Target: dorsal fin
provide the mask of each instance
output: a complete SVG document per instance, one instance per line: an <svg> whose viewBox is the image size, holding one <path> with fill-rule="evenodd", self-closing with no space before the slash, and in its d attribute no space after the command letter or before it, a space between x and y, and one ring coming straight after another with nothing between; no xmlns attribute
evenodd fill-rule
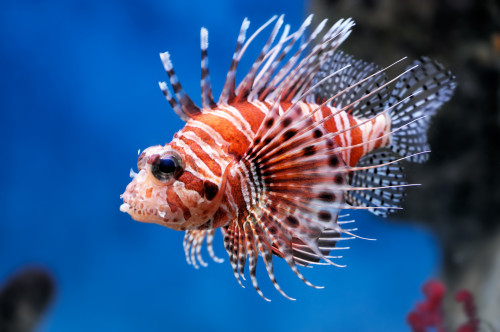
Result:
<svg viewBox="0 0 500 332"><path fill-rule="evenodd" d="M282 36L278 44L274 46L268 60L257 76L257 82L254 87L249 96L249 100L259 99L264 101L269 93L275 89L270 87L281 81L287 72L291 69L298 59L301 53L323 28L326 23L326 19L322 21L311 35L308 40L301 45L299 51L288 60L280 71L273 77L274 72L278 66L288 54L297 41L304 36L305 30L311 23L313 15L310 15L303 23L297 31L288 37ZM284 46L287 41L289 43Z"/></svg>
<svg viewBox="0 0 500 332"><path fill-rule="evenodd" d="M185 92L182 87L174 71L173 66L170 60L170 56L168 52L163 52L165 53L160 53L160 57L170 80L170 83L178 100L178 106L180 107L175 107L176 103L173 102L173 98L168 90L167 86L164 82L160 83L160 87L165 96L174 109L174 110L184 121L197 115L201 114L201 110L197 107L191 99Z"/></svg>
<svg viewBox="0 0 500 332"><path fill-rule="evenodd" d="M159 86L165 97L173 109L176 114L184 121L188 121L189 119L188 115L185 113L183 109L175 99L170 92L167 86L166 82L158 82Z"/></svg>
<svg viewBox="0 0 500 332"><path fill-rule="evenodd" d="M225 83L221 94L219 100L218 104L228 104L231 99L235 97L235 86L236 72L244 42L246 38L246 32L248 29L250 22L246 17L242 23L239 34L237 40L236 48L234 52L231 64L227 74Z"/></svg>
<svg viewBox="0 0 500 332"><path fill-rule="evenodd" d="M200 38L201 60L201 92L202 108L215 108L216 104L213 98L212 92L212 88L210 80L208 64L208 51L207 53L208 45L208 32L206 28L202 28L200 32Z"/></svg>
<svg viewBox="0 0 500 332"><path fill-rule="evenodd" d="M263 62L266 55L278 32L278 31L283 23L283 14L278 19L267 41L256 60L253 64L251 68L245 77L239 85L236 91L237 97L235 100L236 101L246 97L250 92L259 68Z"/></svg>
<svg viewBox="0 0 500 332"><path fill-rule="evenodd" d="M294 34L288 35L289 26L286 26L279 41L271 47L276 36L283 22L283 15L278 19L270 35L261 52L245 77L235 91L235 83L236 71L240 60L249 44L263 29L276 20L276 15L258 29L245 43L246 33L250 22L245 19L241 27L233 57L219 102L225 104L240 100L245 98L249 101L258 100L274 100L278 98L282 101L291 101L310 86L316 73L320 70L321 64L329 58L343 41L347 38L354 24L351 19L341 20L334 24L324 36L321 42L314 46L305 58L301 59L309 44L315 40L325 25L327 20L322 21L306 40L301 44L296 52L286 62L284 59L291 49L303 35L306 28L310 25L312 18L311 14ZM279 65L281 69L273 76Z"/></svg>
<svg viewBox="0 0 500 332"><path fill-rule="evenodd" d="M278 42L272 45L283 23L283 14L277 21L268 39L256 60L236 90L236 70L242 57L252 40L278 17L273 17L260 27L245 43L246 35L250 22L245 18L241 26L231 64L218 103L213 100L208 67L208 31L203 27L200 32L201 42L201 90L202 109L216 108L217 104L224 105L245 99L249 101L265 101L278 99L283 102L290 101L295 102L303 92L309 88L322 63L332 56L337 48L348 36L354 23L351 19L340 20L329 29L323 37L321 42L316 44L309 53L305 53L309 46L318 36L327 22L323 20L290 58L285 60L285 58L299 39L303 38L306 29L312 21L312 14L307 18L295 33L288 34L290 27L286 25ZM164 82L160 83L160 88L176 113L185 121L203 112L184 91L175 73L171 62L169 52L159 54L168 75L177 101L172 95ZM276 68L280 68L276 74Z"/></svg>
<svg viewBox="0 0 500 332"><path fill-rule="evenodd" d="M285 88L284 100L296 101L296 97L300 96L306 89L308 89L321 66L328 58L332 56L337 49L350 34L354 23L350 18L346 20L339 20L323 37L322 42L314 46L312 50L305 59L300 62L298 66L299 70L297 75L292 75L292 79Z"/></svg>
<svg viewBox="0 0 500 332"><path fill-rule="evenodd" d="M414 63L414 69L409 71L399 79L387 103L386 107L390 107L403 100L412 94L414 97L406 100L395 107L390 111L391 122L393 127L405 127L405 129L394 133L390 147L394 152L401 156L416 155L408 160L414 162L425 162L428 158L428 154L418 154L429 149L427 142L427 130L430 124L430 119L443 104L450 99L456 86L454 76L439 63L426 57L422 57Z"/></svg>
<svg viewBox="0 0 500 332"><path fill-rule="evenodd" d="M316 44L308 54L297 65L296 63L307 46L311 42L316 38L322 25L319 25L317 29L312 33L310 37L299 49L295 55L291 57L289 61L285 63L282 69L270 83L266 89L272 92L268 94L264 93L266 98L273 100L278 98L282 101L295 101L294 98L298 96L310 86L314 77L319 70L322 63L330 56L331 56L344 40L349 36L352 27L355 23L350 19L345 20L340 20L330 28L328 32L323 37L322 41Z"/></svg>
<svg viewBox="0 0 500 332"><path fill-rule="evenodd" d="M335 105L338 109L351 104L372 91L384 85L387 80L385 73L373 76L366 80L361 84L356 84L365 78L382 69L372 63L368 63L361 60L356 60L351 56L340 51L338 51L323 64L320 70L313 79L313 85L325 78L331 73L336 72L347 66L350 66L341 72L341 75L336 75L327 79L306 98L307 101L319 104L321 104L340 91L352 86L347 92L329 101L327 105ZM388 97L388 87L384 86L369 98L363 99L358 103L354 105L350 114L360 118L369 118L383 111L385 106L384 104Z"/></svg>

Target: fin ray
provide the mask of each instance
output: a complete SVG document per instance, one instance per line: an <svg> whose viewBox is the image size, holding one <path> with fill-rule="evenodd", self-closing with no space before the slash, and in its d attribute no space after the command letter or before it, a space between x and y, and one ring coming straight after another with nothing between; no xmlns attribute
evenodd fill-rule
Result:
<svg viewBox="0 0 500 332"><path fill-rule="evenodd" d="M361 158L356 167L362 168L366 166L381 165L381 167L367 168L352 172L350 181L350 185L354 187L367 187L367 190L353 190L345 191L346 202L354 206L367 207L369 211L376 215L384 217L395 211L392 207L401 207L405 195L404 190L408 184L404 177L404 169L400 162L389 163L398 157L390 149L380 149ZM389 207L386 209L380 209L380 207Z"/></svg>
<svg viewBox="0 0 500 332"><path fill-rule="evenodd" d="M445 70L441 64L426 57L421 57L421 59L414 62L416 68L412 69L400 78L395 87L388 101L388 108L410 95L415 95L410 101L409 99L393 108L390 113L391 120L394 127L401 127L406 126L404 130L394 133L390 147L394 152L401 156L416 155L408 160L420 163L429 159L427 154L418 155L418 153L429 149L427 142L427 130L430 124L430 117L435 114L436 110L449 100L456 86L454 78L450 71Z"/></svg>
<svg viewBox="0 0 500 332"><path fill-rule="evenodd" d="M182 116L178 113L179 116L184 119L187 118L191 118L201 113L201 111L184 91L176 75L168 52L163 52L165 53L160 53L160 57L166 72L169 77L170 83L178 100ZM170 102L169 98L167 95L167 90L164 85L160 84L163 92L169 101ZM174 107L174 111L178 112Z"/></svg>

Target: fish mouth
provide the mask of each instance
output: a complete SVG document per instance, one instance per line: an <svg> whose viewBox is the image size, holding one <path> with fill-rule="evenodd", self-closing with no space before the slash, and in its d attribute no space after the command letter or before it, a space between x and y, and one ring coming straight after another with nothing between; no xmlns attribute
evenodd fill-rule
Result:
<svg viewBox="0 0 500 332"><path fill-rule="evenodd" d="M142 211L135 208L131 205L129 203L125 202L120 205L120 210L121 212L128 213L132 218L133 219L137 221L142 222L150 223L155 222L155 216L154 214L150 214L145 211Z"/></svg>
<svg viewBox="0 0 500 332"><path fill-rule="evenodd" d="M141 196L138 191L140 187L141 182L139 181L139 177L143 177L146 175L144 171L140 171L139 173L136 173L131 170L131 177L134 179L128 184L124 193L119 196L123 201L119 208L121 212L128 213L133 219L137 221L150 223L155 222L154 209L148 204L148 200Z"/></svg>
<svg viewBox="0 0 500 332"><path fill-rule="evenodd" d="M123 201L123 202L120 206L120 211L126 213L130 213L134 210L130 201L131 201L132 197L130 196L132 196L127 187L126 191L122 194L120 195L120 199L124 200Z"/></svg>
<svg viewBox="0 0 500 332"><path fill-rule="evenodd" d="M134 200L131 194L127 191L121 195L120 196L121 199L123 199L123 203L121 204L119 208L121 212L128 213L134 220L144 222L151 222L150 217L146 212L147 211L142 211L135 206L137 205L133 203Z"/></svg>
<svg viewBox="0 0 500 332"><path fill-rule="evenodd" d="M134 179L128 184L126 189L120 196L122 203L119 207L119 211L129 214L131 218L137 221L147 223L155 223L170 228L178 230L184 227L186 220L184 219L183 210L173 202L168 202L166 194L165 188L156 186L148 180L148 175L143 169L137 174L133 175Z"/></svg>
<svg viewBox="0 0 500 332"><path fill-rule="evenodd" d="M125 213L129 213L130 212L130 208L131 208L130 204L126 203L122 203L120 206L120 211Z"/></svg>
<svg viewBox="0 0 500 332"><path fill-rule="evenodd" d="M151 223L157 223L169 227L172 222L167 219L173 215L172 210L176 211L177 207L172 204L168 205L162 205L158 208L152 208L146 199L142 199L139 197L132 197L129 192L126 192L119 197L123 199L123 202L119 208L121 212L127 213L135 220L140 222Z"/></svg>

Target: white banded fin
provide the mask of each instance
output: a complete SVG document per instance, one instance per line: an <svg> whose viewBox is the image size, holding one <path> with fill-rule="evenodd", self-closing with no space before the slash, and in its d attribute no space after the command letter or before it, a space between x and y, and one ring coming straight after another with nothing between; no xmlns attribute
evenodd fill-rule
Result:
<svg viewBox="0 0 500 332"><path fill-rule="evenodd" d="M201 94L202 106L204 109L211 108L215 108L216 104L213 98L212 92L212 88L210 80L208 62L208 30L205 28L201 28L200 35L201 62Z"/></svg>

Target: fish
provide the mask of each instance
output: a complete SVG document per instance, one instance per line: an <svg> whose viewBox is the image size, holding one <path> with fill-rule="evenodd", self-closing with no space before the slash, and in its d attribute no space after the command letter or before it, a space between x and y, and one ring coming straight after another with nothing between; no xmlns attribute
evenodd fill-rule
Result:
<svg viewBox="0 0 500 332"><path fill-rule="evenodd" d="M0 331L35 331L51 306L54 301L57 285L52 273L43 268L37 267L24 267L6 280L0 285Z"/></svg>
<svg viewBox="0 0 500 332"><path fill-rule="evenodd" d="M218 102L213 96L208 63L208 30L202 27L200 34L201 62L201 106L196 105L184 90L175 71L168 52L159 54L171 87L159 81L159 87L175 113L186 123L174 136L170 143L150 147L139 153L137 173L131 170L131 180L122 196L121 210L140 222L159 224L168 228L185 232L183 246L187 262L196 268L207 265L201 254L204 242L211 258L218 263L223 260L214 254L213 243L216 230L220 229L233 274L242 287L247 265L252 285L262 298L269 301L260 288L256 275L258 256L262 260L271 282L279 293L291 300L278 283L274 271L273 259L283 259L298 278L311 287L323 288L308 281L300 269L317 265L343 266L334 252L349 248L338 245L344 241L360 237L350 225L349 210L365 210L383 217L401 208L406 187L413 186L404 179L404 162L422 163L428 159L427 130L436 111L451 98L456 85L454 76L439 63L426 57L414 61L392 79L388 77L387 68L401 66L407 59L403 58L383 68L340 51L339 47L351 33L354 23L352 19L340 19L328 29L326 18L313 29L311 14L294 33L282 16L274 16L247 38L250 21L245 18L240 29L231 63ZM269 27L270 32L256 59L237 86L236 73L241 59L256 37Z"/></svg>

